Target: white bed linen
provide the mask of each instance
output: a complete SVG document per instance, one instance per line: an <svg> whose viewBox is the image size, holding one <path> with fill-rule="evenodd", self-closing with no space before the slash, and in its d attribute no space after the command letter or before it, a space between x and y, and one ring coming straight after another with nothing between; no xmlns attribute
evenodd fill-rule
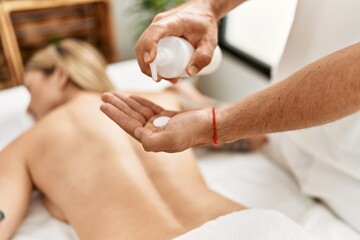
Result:
<svg viewBox="0 0 360 240"><path fill-rule="evenodd" d="M337 239L360 240L360 235L335 217L331 212L322 205L314 202L303 195L291 176L284 170L268 160L263 154L215 153L197 149L196 153L199 159L199 166L207 182L212 189L235 201L250 207L278 210L302 225L320 239L333 240ZM67 239L72 240L77 239L71 227L51 217L42 204L39 195L34 195L27 216L15 236L15 240ZM28 128L33 123L25 113L29 97L24 87L19 87L10 90L0 91L0 149ZM119 89L133 91L145 91L144 85L150 84L149 88L155 91L163 89L167 84L157 85L138 72L137 65L134 61L109 66L109 74Z"/></svg>
<svg viewBox="0 0 360 240"><path fill-rule="evenodd" d="M284 215L277 211L271 210L253 209L249 209L238 212L231 213L208 222L202 226L187 233L175 239L176 240L196 240L200 239L213 240L227 239L225 240L242 240L240 239L250 240L316 240L313 236L305 231L301 226L288 218Z"/></svg>
<svg viewBox="0 0 360 240"><path fill-rule="evenodd" d="M197 150L200 168L206 181L210 187L217 192L237 202L245 205L251 208L273 209L283 213L301 225L310 233L320 240L336 240L340 239L353 240L360 240L360 234L340 220L325 206L307 197L303 194L292 176L284 169L273 162L265 154L212 153Z"/></svg>

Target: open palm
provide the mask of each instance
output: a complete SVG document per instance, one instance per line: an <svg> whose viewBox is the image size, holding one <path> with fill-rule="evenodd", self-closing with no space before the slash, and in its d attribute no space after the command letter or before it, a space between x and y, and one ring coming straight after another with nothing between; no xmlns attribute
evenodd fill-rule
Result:
<svg viewBox="0 0 360 240"><path fill-rule="evenodd" d="M155 151L178 152L197 145L207 144L209 140L211 143L211 125L209 126L208 112L205 110L195 110L183 112L169 111L143 98L136 96L125 97L120 94L114 93L106 93L101 97L104 102L100 109L110 118L129 134L139 141L143 146L146 151ZM169 121L166 125L161 127L154 125L154 120L163 116L170 117Z"/></svg>

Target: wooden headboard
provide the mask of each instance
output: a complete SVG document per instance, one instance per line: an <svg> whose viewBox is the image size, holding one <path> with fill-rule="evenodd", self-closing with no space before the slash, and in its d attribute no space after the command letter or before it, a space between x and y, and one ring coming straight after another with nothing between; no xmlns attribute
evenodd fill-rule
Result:
<svg viewBox="0 0 360 240"><path fill-rule="evenodd" d="M6 88L22 84L23 68L24 64L34 52L57 40L70 37L74 38L78 38L89 42L99 49L110 63L114 62L117 58L115 52L112 33L111 14L111 0L2 0L0 3L0 89Z"/></svg>

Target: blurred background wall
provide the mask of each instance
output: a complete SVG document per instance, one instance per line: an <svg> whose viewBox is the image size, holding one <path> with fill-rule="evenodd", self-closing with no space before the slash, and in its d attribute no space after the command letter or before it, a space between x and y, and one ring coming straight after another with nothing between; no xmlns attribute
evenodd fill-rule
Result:
<svg viewBox="0 0 360 240"><path fill-rule="evenodd" d="M134 20L129 10L135 5L136 1L134 0L116 0L112 2L114 6L112 10L113 15L112 17L114 21L114 37L117 44L119 60L124 60L131 59L135 57L134 50L133 52L135 39L134 37L136 33L135 29L131 27L131 24Z"/></svg>

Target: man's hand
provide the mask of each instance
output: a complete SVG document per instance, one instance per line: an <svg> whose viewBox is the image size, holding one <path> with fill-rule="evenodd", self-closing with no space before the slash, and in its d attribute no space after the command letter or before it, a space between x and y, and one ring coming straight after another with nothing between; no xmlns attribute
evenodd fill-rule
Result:
<svg viewBox="0 0 360 240"><path fill-rule="evenodd" d="M212 120L212 114L210 109L204 110L195 110L183 112L168 111L157 105L143 98L135 96L125 97L116 93L105 93L102 97L104 103L101 107L102 111L129 134L139 141L143 146L146 151L150 151L157 152L161 151L170 152L178 152L183 151L194 146L204 145L212 143L212 135L213 131ZM161 127L154 126L153 121L160 116L166 116L171 118L165 126Z"/></svg>
<svg viewBox="0 0 360 240"><path fill-rule="evenodd" d="M135 46L135 50L138 62L142 72L151 77L151 73L149 65L155 60L157 53L157 43L163 38L169 36L177 36L185 38L188 41L194 46L195 50L194 54L186 70L189 76L193 76L210 63L215 49L217 45L217 19L210 6L206 1L190 1L179 7L157 15L150 26L142 35ZM176 82L178 79L170 79L171 82Z"/></svg>

